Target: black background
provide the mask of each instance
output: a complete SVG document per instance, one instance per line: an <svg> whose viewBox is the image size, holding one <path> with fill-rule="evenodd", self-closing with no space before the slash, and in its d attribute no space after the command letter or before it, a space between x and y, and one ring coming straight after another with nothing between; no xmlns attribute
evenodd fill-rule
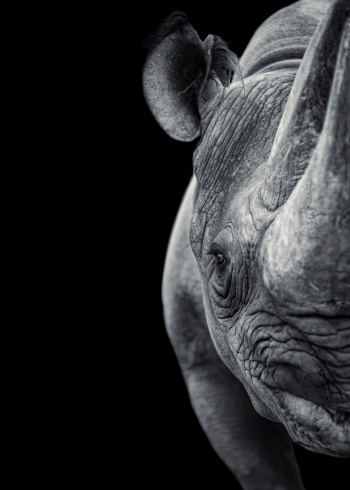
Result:
<svg viewBox="0 0 350 490"><path fill-rule="evenodd" d="M130 14L132 27L127 39L128 58L133 62L126 68L129 82L125 97L132 102L127 111L127 129L133 137L128 144L127 154L133 157L122 161L126 172L125 184L127 199L132 201L135 211L131 212L127 202L124 209L127 214L128 228L127 238L135 245L136 264L133 268L132 290L127 293L131 298L128 317L128 345L122 346L128 359L125 373L127 384L121 403L128 413L127 450L124 455L125 464L131 465L129 483L139 479L153 487L166 488L170 485L199 488L212 482L217 489L226 484L232 489L240 488L231 474L212 449L192 410L178 365L164 328L161 299L161 279L167 244L176 213L192 172L192 153L195 143L182 143L173 140L166 135L154 120L143 98L141 75L146 52L141 46L144 39L174 10L184 10L202 39L210 33L220 35L239 57L259 24L279 8L288 5L289 1L280 1L257 3L258 7L250 2L185 2L180 0L138 5ZM296 453L307 490L333 488L339 490L347 488L344 478L348 479L349 459L337 459L311 453L296 447ZM121 232L123 250L119 261L131 261L125 244L125 230ZM331 478L331 487L325 480Z"/></svg>

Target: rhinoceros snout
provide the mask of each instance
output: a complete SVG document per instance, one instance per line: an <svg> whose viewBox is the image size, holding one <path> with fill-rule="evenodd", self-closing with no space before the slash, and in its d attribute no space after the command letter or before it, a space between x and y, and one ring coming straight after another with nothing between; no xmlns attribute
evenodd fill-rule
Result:
<svg viewBox="0 0 350 490"><path fill-rule="evenodd" d="M277 363L268 367L273 373L273 382L272 387L289 393L299 398L306 400L323 407L339 417L343 414L350 412L350 367L344 367L342 374L345 377L340 380L339 375L341 371L340 366L331 373L329 367L319 368L315 362L315 369L310 370L309 366L305 367L284 363ZM338 379L338 382L334 381L335 375ZM346 376L348 381L346 383Z"/></svg>

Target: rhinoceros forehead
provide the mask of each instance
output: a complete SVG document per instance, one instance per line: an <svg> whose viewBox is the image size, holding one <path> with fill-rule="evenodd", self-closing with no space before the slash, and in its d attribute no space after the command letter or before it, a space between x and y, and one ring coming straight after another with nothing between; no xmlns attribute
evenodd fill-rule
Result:
<svg viewBox="0 0 350 490"><path fill-rule="evenodd" d="M322 18L331 1L332 0L320 0L317 2L297 2L280 10L268 18L256 31L240 60L243 78L259 71L278 67L294 60L296 65L303 56L317 25Z"/></svg>
<svg viewBox="0 0 350 490"><path fill-rule="evenodd" d="M232 200L243 188L248 193L262 177L287 98L302 58L313 34L328 7L331 0L321 0L317 2L297 2L279 11L267 19L259 28L254 35L240 60L241 68L244 81L244 90L237 79L224 93L219 105L210 116L211 120L203 125L201 139L194 156L194 169L198 183L197 198L191 228L191 243L196 255L200 255L203 247L219 229L223 216Z"/></svg>
<svg viewBox="0 0 350 490"><path fill-rule="evenodd" d="M207 242L220 226L220 220L236 196L242 196L242 188L247 195L254 188L262 177L279 123L295 76L295 70L266 73L252 76L244 80L244 87L239 83L235 83L225 91L223 97L213 113L209 122L203 129L200 141L194 154L194 169L197 179L198 188L191 234L192 245L196 242L203 244L203 236Z"/></svg>

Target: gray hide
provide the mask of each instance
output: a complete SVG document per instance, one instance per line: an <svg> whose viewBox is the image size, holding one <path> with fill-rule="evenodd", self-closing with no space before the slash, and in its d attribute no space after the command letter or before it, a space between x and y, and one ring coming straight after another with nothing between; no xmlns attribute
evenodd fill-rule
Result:
<svg viewBox="0 0 350 490"><path fill-rule="evenodd" d="M259 27L239 61L219 37L211 35L202 41L183 13L177 12L168 18L153 37L143 72L144 96L155 118L170 137L183 141L199 140L193 156L194 173L178 213L169 244L164 271L162 294L166 327L186 383L194 410L214 449L234 474L245 490L304 489L293 451L292 441L311 451L341 458L350 456L350 118L350 0L303 0L278 11Z"/></svg>

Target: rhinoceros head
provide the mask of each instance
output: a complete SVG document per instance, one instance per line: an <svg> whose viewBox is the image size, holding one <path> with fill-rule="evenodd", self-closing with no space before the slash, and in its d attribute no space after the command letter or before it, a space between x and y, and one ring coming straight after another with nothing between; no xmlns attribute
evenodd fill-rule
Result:
<svg viewBox="0 0 350 490"><path fill-rule="evenodd" d="M350 98L350 0L338 0L334 2L299 2L276 13L258 29L238 64L238 60L220 38L210 35L202 42L183 14L178 12L169 17L158 33L146 61L143 76L145 97L155 117L166 132L173 138L186 141L199 137L193 160L197 189L190 234L191 245L201 273L206 318L213 341L223 361L244 385L257 411L266 418L282 422L293 440L310 450L335 456L350 456Z"/></svg>

